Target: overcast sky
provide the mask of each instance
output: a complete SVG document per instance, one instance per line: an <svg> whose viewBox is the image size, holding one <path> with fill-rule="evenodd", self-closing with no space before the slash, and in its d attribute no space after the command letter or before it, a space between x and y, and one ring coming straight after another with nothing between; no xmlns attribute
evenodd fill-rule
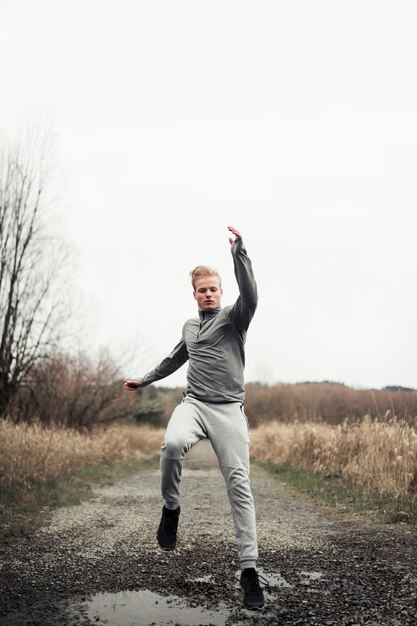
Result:
<svg viewBox="0 0 417 626"><path fill-rule="evenodd" d="M417 387L417 3L411 0L290 1L196 0L0 0L0 129L10 135L26 124L51 126L60 191L56 207L60 229L78 257L72 271L76 316L82 327L75 343L94 354L105 345L122 364L126 377L142 375L167 355L180 338L183 321L197 314L188 274L197 263L212 264L223 276L223 305L231 304L237 296L227 233L229 223L240 229L255 270L260 297L259 306L248 335L246 381L291 382L328 379L366 388L395 384ZM185 366L163 383L182 386L187 371Z"/></svg>

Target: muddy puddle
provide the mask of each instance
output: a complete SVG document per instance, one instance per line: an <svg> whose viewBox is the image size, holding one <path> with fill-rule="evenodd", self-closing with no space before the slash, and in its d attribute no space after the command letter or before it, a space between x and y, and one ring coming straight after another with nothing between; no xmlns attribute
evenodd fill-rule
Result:
<svg viewBox="0 0 417 626"><path fill-rule="evenodd" d="M147 590L139 590L114 593L100 593L95 595L90 602L85 602L83 606L78 608L79 612L92 623L99 625L136 626L149 626L154 624L158 626L172 626L176 624L183 626L194 626L198 624L202 626L224 626L230 613L221 607L217 610L211 610L198 606L189 606L180 598L176 596L163 596Z"/></svg>
<svg viewBox="0 0 417 626"><path fill-rule="evenodd" d="M98 625L123 626L173 626L177 624L184 626L225 626L227 620L230 616L230 611L221 603L217 609L208 609L193 603L189 604L182 598L175 596L164 596L148 590L126 591L114 593L99 593L81 605L77 605L77 612L90 622ZM271 573L259 568L260 579L265 590L266 605L265 609L268 610L268 601L273 600L274 590L281 588L288 588L292 586L278 573ZM321 578L322 573L302 571L299 574L301 584L308 585ZM211 582L211 575L193 579L193 582ZM240 572L235 572L236 588L239 587Z"/></svg>

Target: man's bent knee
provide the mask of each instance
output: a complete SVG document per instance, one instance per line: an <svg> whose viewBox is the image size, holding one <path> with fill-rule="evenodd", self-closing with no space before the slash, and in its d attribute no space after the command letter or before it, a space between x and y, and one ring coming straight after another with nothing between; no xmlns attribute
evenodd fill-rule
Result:
<svg viewBox="0 0 417 626"><path fill-rule="evenodd" d="M161 452L164 457L168 459L179 460L183 458L189 448L182 439L174 438L164 441L161 448Z"/></svg>

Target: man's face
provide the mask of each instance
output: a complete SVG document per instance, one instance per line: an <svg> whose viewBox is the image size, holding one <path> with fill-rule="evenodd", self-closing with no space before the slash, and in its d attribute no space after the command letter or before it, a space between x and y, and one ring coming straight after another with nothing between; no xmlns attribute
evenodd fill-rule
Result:
<svg viewBox="0 0 417 626"><path fill-rule="evenodd" d="M220 278L216 275L198 278L195 282L195 290L193 295L197 302L199 310L204 311L210 311L214 310L220 306L221 299L223 291L220 286Z"/></svg>

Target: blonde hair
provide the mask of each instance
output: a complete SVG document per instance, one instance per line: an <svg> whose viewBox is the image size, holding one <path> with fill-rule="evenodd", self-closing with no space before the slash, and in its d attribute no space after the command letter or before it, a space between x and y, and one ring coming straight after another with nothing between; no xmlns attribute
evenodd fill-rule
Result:
<svg viewBox="0 0 417 626"><path fill-rule="evenodd" d="M218 276L220 283L221 287L221 279L220 275L216 269L210 266L198 265L190 272L191 280L194 291L195 289L195 283L199 278L209 276Z"/></svg>

